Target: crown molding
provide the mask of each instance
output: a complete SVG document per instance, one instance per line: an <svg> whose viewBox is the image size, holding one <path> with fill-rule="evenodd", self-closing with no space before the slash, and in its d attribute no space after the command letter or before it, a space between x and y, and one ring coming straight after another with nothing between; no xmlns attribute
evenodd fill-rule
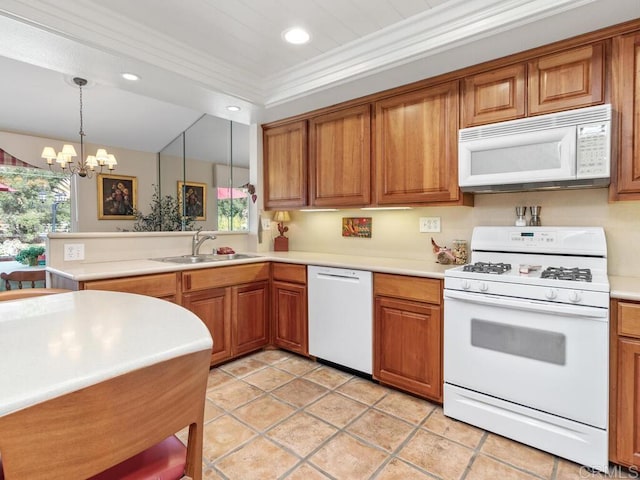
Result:
<svg viewBox="0 0 640 480"><path fill-rule="evenodd" d="M268 78L265 83L268 96L263 103L268 108L344 83L427 57L490 35L507 30L590 3L594 0L512 0L507 2L498 0L459 0L453 3L448 3L412 17L306 62Z"/></svg>

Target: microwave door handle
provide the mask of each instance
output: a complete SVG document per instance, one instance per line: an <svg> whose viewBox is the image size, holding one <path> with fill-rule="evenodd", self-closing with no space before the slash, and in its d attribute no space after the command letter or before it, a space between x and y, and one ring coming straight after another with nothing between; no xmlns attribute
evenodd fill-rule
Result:
<svg viewBox="0 0 640 480"><path fill-rule="evenodd" d="M495 297L483 294L478 294L449 290L445 290L444 295L444 299L453 299L481 305L494 306L501 308L508 308L547 314L553 314L594 318L600 318L604 321L607 321L608 317L607 309L564 304L551 302L544 302L522 299L511 299L503 297Z"/></svg>

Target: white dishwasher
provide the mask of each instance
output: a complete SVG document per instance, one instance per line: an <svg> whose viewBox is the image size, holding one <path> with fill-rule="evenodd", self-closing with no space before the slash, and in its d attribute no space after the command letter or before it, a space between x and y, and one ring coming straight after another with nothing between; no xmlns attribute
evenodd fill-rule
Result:
<svg viewBox="0 0 640 480"><path fill-rule="evenodd" d="M308 318L309 352L312 356L371 375L372 371L372 273L368 271L314 266L308 266Z"/></svg>

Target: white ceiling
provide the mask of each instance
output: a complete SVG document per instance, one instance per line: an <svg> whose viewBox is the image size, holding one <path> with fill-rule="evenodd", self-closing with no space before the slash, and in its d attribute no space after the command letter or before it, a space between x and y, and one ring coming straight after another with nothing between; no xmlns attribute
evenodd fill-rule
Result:
<svg viewBox="0 0 640 480"><path fill-rule="evenodd" d="M86 141L145 151L158 151L205 113L247 124L277 119L400 85L635 18L640 17L640 0L66 0L0 0L0 129L63 139L76 139L79 125L78 89L70 80L75 75L90 80L83 92ZM303 47L284 44L280 32L294 25L306 27L311 33L311 42ZM124 70L139 74L142 80L131 84L119 77ZM224 107L237 104L243 110L231 114Z"/></svg>

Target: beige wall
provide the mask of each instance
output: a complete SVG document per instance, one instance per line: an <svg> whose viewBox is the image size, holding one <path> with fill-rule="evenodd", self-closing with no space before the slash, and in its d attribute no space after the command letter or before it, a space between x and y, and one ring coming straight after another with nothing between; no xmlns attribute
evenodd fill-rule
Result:
<svg viewBox="0 0 640 480"><path fill-rule="evenodd" d="M290 249L295 250L409 258L428 258L433 256L430 242L431 236L439 245L450 246L453 239L470 239L473 227L477 225L513 225L515 220L514 206L519 205L542 205L542 225L604 226L608 244L609 275L637 275L640 270L640 256L635 249L640 245L640 202L624 202L608 203L607 198L607 189L587 189L544 192L533 192L494 194L478 194L475 198L475 207L424 207L398 211L377 211L345 210L337 212L292 212L292 220L289 224ZM341 237L341 218L349 216L373 217L372 239ZM420 216L441 216L442 232L435 234L417 232ZM271 237L277 236L277 230L274 222L271 231Z"/></svg>

